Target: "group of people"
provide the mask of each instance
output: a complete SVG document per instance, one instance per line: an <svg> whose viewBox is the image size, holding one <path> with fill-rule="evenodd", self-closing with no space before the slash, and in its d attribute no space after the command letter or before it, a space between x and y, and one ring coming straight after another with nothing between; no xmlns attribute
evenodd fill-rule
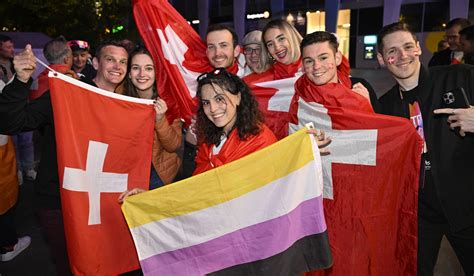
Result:
<svg viewBox="0 0 474 276"><path fill-rule="evenodd" d="M421 49L418 39L405 23L398 22L383 27L378 36L378 61L388 69L397 84L378 100L371 86L365 80L351 77L348 62L338 49L338 40L332 33L319 31L302 37L291 24L283 20L272 20L260 31L253 31L245 36L241 50L236 33L229 27L218 24L210 26L206 35L206 55L213 70L197 77L197 92L198 108L195 119L185 132L183 156L177 153L182 146L182 123L180 118L167 118L167 103L160 98L156 86L156 66L148 50L140 46L129 52L120 42L108 41L98 46L92 61L96 74L88 77L89 71L69 72L73 76L105 90L130 96L155 100L156 117L149 188L153 189L172 182L180 171L181 177L195 175L233 161L276 142L277 138L265 123L264 116L248 84L265 81L296 77L294 103L300 97L306 100L317 101L317 90L329 86L354 99L351 103L335 100L334 104L341 107L402 117L411 120L425 142L422 158L419 195L418 270L420 275L432 275L442 237L446 236L453 247L466 274L474 274L474 192L472 181L474 172L471 168L474 158L474 107L437 109L445 93L462 86L470 102L474 101L474 67L462 64L424 68L420 61ZM24 51L15 56L13 64L16 74L4 88L0 98L0 133L9 135L37 129L43 130L42 160L39 168L36 186L38 191L40 222L50 242L60 274L69 274L67 259L60 261L66 255L60 205L53 116L48 88L35 99L27 102L36 61L30 45ZM72 47L89 48L78 42L70 43L63 39L57 39L45 45L45 55L52 64L62 60L71 70ZM313 129L310 134L316 136L321 151L329 155L331 138ZM16 247L20 240L4 242L2 233L1 240L2 256L18 251ZM144 190L133 189L120 194L119 201ZM245 56L246 64L240 64L238 57L242 52ZM452 57L457 59L460 55L453 53ZM470 54L465 53L466 61Z"/></svg>

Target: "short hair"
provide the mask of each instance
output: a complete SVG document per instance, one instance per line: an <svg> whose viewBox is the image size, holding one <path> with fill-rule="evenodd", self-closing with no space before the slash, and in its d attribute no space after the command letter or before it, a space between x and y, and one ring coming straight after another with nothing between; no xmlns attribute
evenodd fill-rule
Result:
<svg viewBox="0 0 474 276"><path fill-rule="evenodd" d="M120 47L124 49L127 53L128 54L127 48L125 47L121 41L113 40L106 40L104 41L98 45L98 46L95 53L95 57L99 60L100 60L100 56L103 48L110 46Z"/></svg>
<svg viewBox="0 0 474 276"><path fill-rule="evenodd" d="M202 98L202 86L209 84L214 87L217 86L226 91L234 95L240 94L240 103L236 108L236 121L234 125L241 140L246 140L249 136L258 134L261 130L261 125L264 119L254 95L246 83L237 76L228 72L223 68L218 68L202 77L198 77L197 97L200 101ZM205 143L219 145L222 135L224 134L223 129L218 127L206 117L201 101L199 103L197 114L197 119L196 124L198 137Z"/></svg>
<svg viewBox="0 0 474 276"><path fill-rule="evenodd" d="M474 25L473 25L466 27L462 29L459 33L461 36L465 36L466 40L473 42L474 42Z"/></svg>
<svg viewBox="0 0 474 276"><path fill-rule="evenodd" d="M0 34L0 46L5 42L11 41L12 42L13 42L11 38L12 37L10 37L6 35Z"/></svg>
<svg viewBox="0 0 474 276"><path fill-rule="evenodd" d="M419 42L416 36L412 30L410 29L409 25L403 22L396 22L385 26L380 30L377 36L377 44L378 52L382 54L383 54L383 41L384 37L390 34L394 33L398 31L401 31L410 33L415 41L415 42Z"/></svg>
<svg viewBox="0 0 474 276"><path fill-rule="evenodd" d="M471 25L471 23L468 19L464 18L456 18L449 21L446 26L446 29L449 29L455 26L460 26L462 30L463 29Z"/></svg>
<svg viewBox="0 0 474 276"><path fill-rule="evenodd" d="M43 54L50 64L63 64L64 62L64 58L72 54L72 51L67 41L64 37L65 36L60 36L46 43L43 49Z"/></svg>
<svg viewBox="0 0 474 276"><path fill-rule="evenodd" d="M209 33L216 31L220 31L225 30L231 33L232 36L233 48L236 48L238 45L238 37L235 31L231 27L221 24L212 24L211 26L210 24L206 32L206 38Z"/></svg>
<svg viewBox="0 0 474 276"><path fill-rule="evenodd" d="M318 43L328 42L334 53L337 53L339 45L336 36L329 32L323 31L316 31L314 32L309 34L304 37L301 43L300 50L302 54L304 48L310 45Z"/></svg>
<svg viewBox="0 0 474 276"><path fill-rule="evenodd" d="M265 39L265 35L268 30L273 28L280 29L288 40L290 45L292 49L290 49L292 52L290 56L294 62L300 58L301 56L300 48L300 44L302 40L302 38L298 31L290 24L284 20L280 19L276 19L271 21L266 24L262 31L262 37L264 41L265 48L268 52L268 48Z"/></svg>

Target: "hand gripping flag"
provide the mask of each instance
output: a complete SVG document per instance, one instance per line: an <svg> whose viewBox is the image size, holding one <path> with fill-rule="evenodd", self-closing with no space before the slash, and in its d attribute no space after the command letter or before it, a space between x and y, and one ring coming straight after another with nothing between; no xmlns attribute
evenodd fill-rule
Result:
<svg viewBox="0 0 474 276"><path fill-rule="evenodd" d="M301 272L325 268L331 265L332 260L330 255L322 206L322 178L319 152L313 138L303 130L268 147L235 161L185 180L148 192L127 198L122 208L134 240L144 275L297 275Z"/></svg>
<svg viewBox="0 0 474 276"><path fill-rule="evenodd" d="M320 94L313 96L320 102L307 102L301 97L296 103L298 125L290 124L290 133L298 129L308 122L313 122L317 129L322 129L333 139L329 147L331 154L322 158L324 181L324 205L332 254L334 261L333 267L319 274L338 275L416 275L417 245L417 205L420 158L423 143L409 121L405 119L359 111L328 104L336 101L350 105L351 99L340 99L351 92L340 93L334 89L319 89ZM331 95L338 93L337 99Z"/></svg>
<svg viewBox="0 0 474 276"><path fill-rule="evenodd" d="M112 275L140 268L134 248L133 242L122 214L117 199L121 192L136 187L148 189L155 113L151 101L119 95L96 88L60 74L50 74L51 100L53 105L58 159L58 167L61 189L61 198L68 252L73 273L77 275Z"/></svg>

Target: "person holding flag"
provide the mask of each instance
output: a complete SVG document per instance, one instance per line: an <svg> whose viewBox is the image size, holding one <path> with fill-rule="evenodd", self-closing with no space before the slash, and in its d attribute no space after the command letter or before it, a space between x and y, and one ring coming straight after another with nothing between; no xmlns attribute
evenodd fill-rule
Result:
<svg viewBox="0 0 474 276"><path fill-rule="evenodd" d="M36 58L32 51L31 45L26 45L24 50L14 57L14 65L16 72L14 80L6 85L0 97L0 134L14 134L31 130L41 129L44 134L42 148L42 159L39 166L38 176L35 183L38 191L37 198L42 215L40 219L41 227L48 237L51 237L49 241L56 264L58 274L65 275L71 274L66 249L59 191L59 181L56 151L56 143L52 108L49 90L33 101L28 102L28 96L30 89L31 77L36 67ZM96 86L111 92L122 82L126 74L128 54L125 48L117 42L111 41L106 41L99 46L93 62L95 67L98 71L93 81ZM64 48L71 50L65 41Z"/></svg>
<svg viewBox="0 0 474 276"><path fill-rule="evenodd" d="M170 124L166 116L166 112L168 108L165 101L159 97L156 85L156 68L150 53L145 47L140 47L132 51L130 55L128 67L128 74L125 80L125 91L124 95L139 98L155 100L156 122L155 122L150 183L150 190L171 183L175 177L181 164L181 160L176 151L181 147L182 133L181 129L182 125L180 118L174 118Z"/></svg>

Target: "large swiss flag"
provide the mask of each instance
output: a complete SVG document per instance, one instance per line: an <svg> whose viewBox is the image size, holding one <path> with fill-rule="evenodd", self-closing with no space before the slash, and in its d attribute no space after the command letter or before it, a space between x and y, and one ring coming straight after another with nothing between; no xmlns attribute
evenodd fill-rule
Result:
<svg viewBox="0 0 474 276"><path fill-rule="evenodd" d="M122 273L139 268L139 263L131 236L117 201L118 197L124 190L138 187L144 189L148 189L155 113L151 101L127 97L102 90L63 75L50 73L51 100L53 105L58 161L58 167L61 189L61 198L68 252L73 273L77 275L110 275Z"/></svg>
<svg viewBox="0 0 474 276"><path fill-rule="evenodd" d="M417 206L419 169L423 142L409 120L354 109L361 106L360 97L341 85L335 84L320 87L302 96L297 92L290 108L296 117L298 124L290 124L290 133L313 121L316 128L325 130L326 134L333 138L329 147L331 154L322 157L324 184L324 206L332 255L334 262L332 268L320 272L307 274L324 275L416 275L417 249Z"/></svg>

